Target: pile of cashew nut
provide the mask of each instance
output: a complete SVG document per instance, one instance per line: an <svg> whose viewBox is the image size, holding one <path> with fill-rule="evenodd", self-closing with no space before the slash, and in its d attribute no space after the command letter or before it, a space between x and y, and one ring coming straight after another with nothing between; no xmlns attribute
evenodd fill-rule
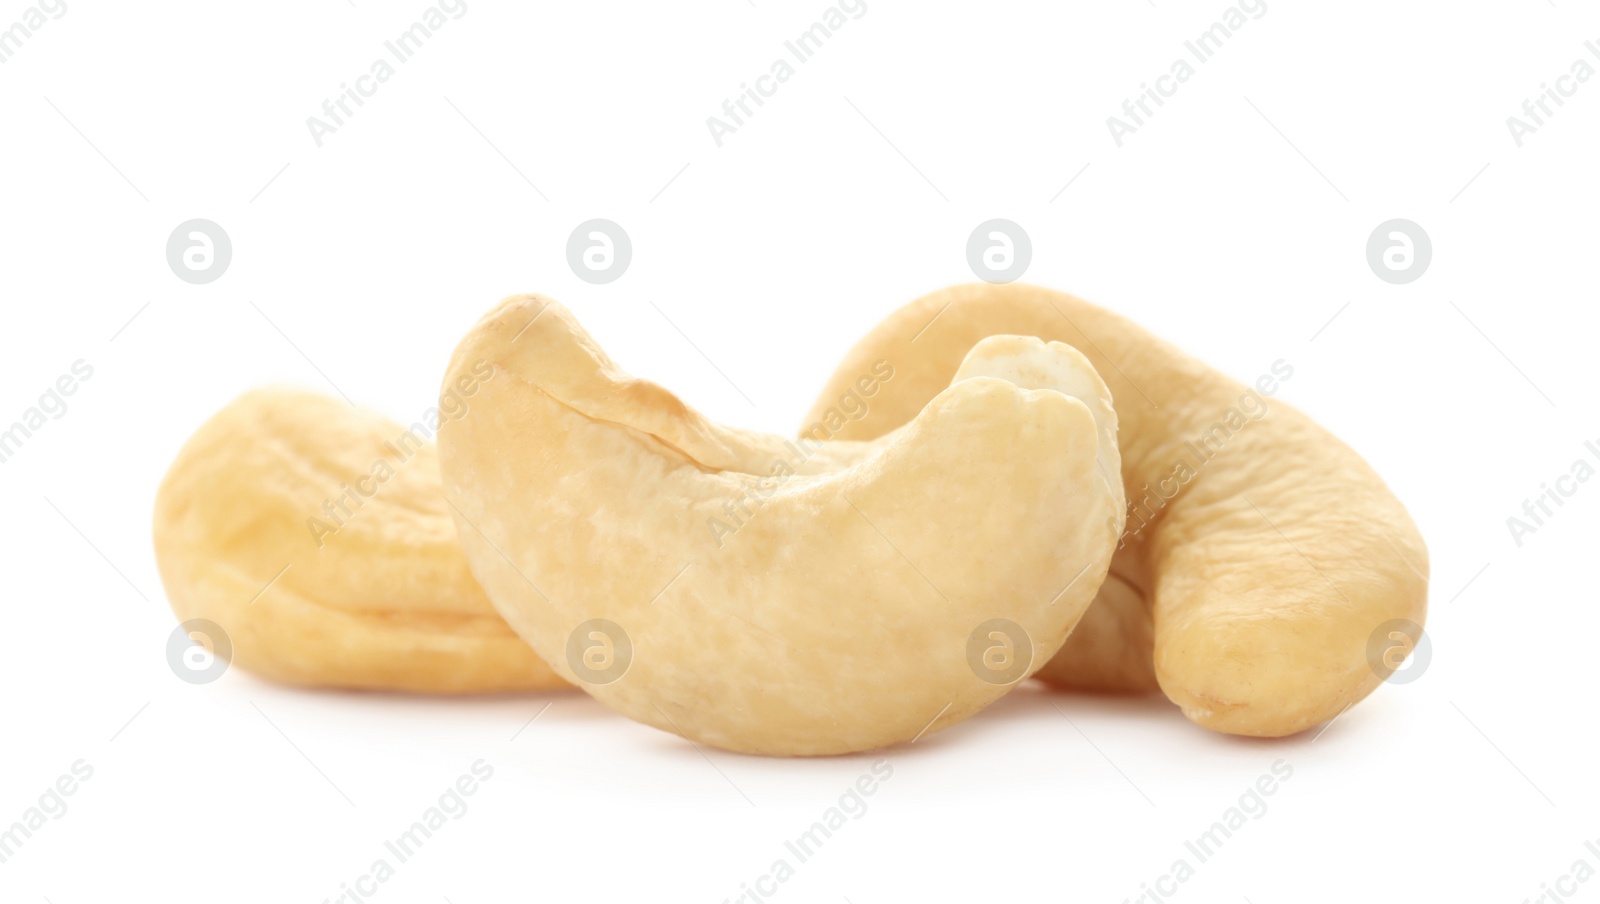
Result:
<svg viewBox="0 0 1600 904"><path fill-rule="evenodd" d="M314 393L258 389L231 403L200 428L180 452L158 491L153 534L162 579L179 620L208 619L227 633L233 663L268 679L297 685L453 693L578 687L625 716L718 748L765 755L835 755L908 741L966 719L1029 678L1079 690L1165 693L1192 722L1221 733L1289 736L1335 717L1383 681L1369 660L1368 639L1387 622L1423 623L1428 551L1404 507L1357 454L1295 409L1225 376L1122 318L1071 296L1030 286L968 285L929 295L898 310L848 352L794 439L713 424L662 387L623 372L559 303L534 295L506 299L459 342L443 380L436 447L416 430ZM1201 461L1174 467L1245 398L1263 410Z"/></svg>

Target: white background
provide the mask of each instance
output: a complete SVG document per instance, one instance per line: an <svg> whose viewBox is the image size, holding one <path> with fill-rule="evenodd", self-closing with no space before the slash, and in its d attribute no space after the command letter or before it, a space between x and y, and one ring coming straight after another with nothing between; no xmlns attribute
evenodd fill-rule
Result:
<svg viewBox="0 0 1600 904"><path fill-rule="evenodd" d="M1223 2L910 4L873 0L719 149L704 122L823 13L824 3L496 4L473 0L319 149L304 123L425 10L423 2L70 3L0 67L4 215L0 217L0 421L9 424L79 358L95 368L69 405L1 466L0 827L16 819L78 759L94 774L0 870L0 899L71 904L153 893L164 902L333 900L476 759L495 769L470 806L375 893L379 902L708 901L736 898L879 757L894 768L865 812L776 890L779 901L1052 900L1121 902L1138 896L1277 759L1294 768L1269 806L1175 892L1179 901L1528 900L1585 860L1600 869L1600 794L1594 775L1597 480L1518 547L1505 522L1600 439L1594 372L1600 78L1585 84L1519 149L1504 121L1600 41L1600 13L1580 2L1269 4L1119 149L1104 122L1224 12ZM239 392L272 381L338 391L409 422L430 405L450 348L477 316L505 294L540 290L570 306L615 359L722 421L788 434L845 349L900 303L971 276L963 249L974 225L999 216L1024 225L1035 253L1024 280L1067 290L1127 314L1242 380L1285 357L1296 369L1278 396L1308 411L1366 456L1412 510L1432 553L1431 665L1415 683L1385 686L1322 732L1274 742L1211 735L1163 701L1058 695L1029 685L957 728L880 754L817 760L758 759L708 751L613 715L579 694L456 700L282 690L236 670L201 688L177 680L163 652L173 625L150 553L154 487L188 432ZM222 224L234 242L232 267L212 285L187 285L167 267L164 244L177 223L201 216ZM633 238L632 266L611 285L582 283L565 264L567 234L593 216L619 221ZM1432 267L1409 286L1379 281L1363 252L1374 226L1396 216L1418 221L1433 238ZM1576 886L1578 900L1600 900L1598 877ZM0 30L27 8L5 0Z"/></svg>

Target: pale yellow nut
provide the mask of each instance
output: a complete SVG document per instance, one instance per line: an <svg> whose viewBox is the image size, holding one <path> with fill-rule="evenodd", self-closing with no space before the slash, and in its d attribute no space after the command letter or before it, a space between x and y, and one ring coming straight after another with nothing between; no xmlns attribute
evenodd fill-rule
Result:
<svg viewBox="0 0 1600 904"><path fill-rule="evenodd" d="M962 377L929 400L905 427L871 444L794 441L714 425L661 387L623 374L560 304L527 295L501 303L461 341L444 382L448 387L481 360L496 368L463 418L443 424L439 438L444 483L472 569L506 620L564 677L630 718L721 748L768 755L834 755L908 741L965 719L1024 679L1061 645L1104 577L1121 528L1122 510L1110 394L1083 356L1059 344L1005 336L974 350ZM866 363L861 375L892 372L893 360Z"/></svg>
<svg viewBox="0 0 1600 904"><path fill-rule="evenodd" d="M1130 533L1094 606L1061 652L1038 676L1076 687L1125 690L1161 689L1195 722L1218 731L1263 737L1292 734L1332 718L1373 690L1388 673L1397 650L1382 636L1389 662L1372 658L1371 641L1400 621L1413 641L1426 613L1428 550L1404 507L1360 456L1300 412L1207 366L1121 317L1062 293L1018 285L969 285L928 295L894 313L849 352L815 405L813 417L830 407L868 361L896 360L897 372L861 418L843 424L840 439L867 440L889 433L909 421L944 388L973 344L994 333L1026 334L1064 342L1083 351L1114 390Z"/></svg>
<svg viewBox="0 0 1600 904"><path fill-rule="evenodd" d="M206 422L182 448L157 492L153 532L158 567L178 620L207 619L222 627L232 647L232 663L268 679L288 684L448 693L554 688L566 686L500 619L467 568L439 483L437 455L424 424L408 427L314 392L266 388L239 397Z"/></svg>

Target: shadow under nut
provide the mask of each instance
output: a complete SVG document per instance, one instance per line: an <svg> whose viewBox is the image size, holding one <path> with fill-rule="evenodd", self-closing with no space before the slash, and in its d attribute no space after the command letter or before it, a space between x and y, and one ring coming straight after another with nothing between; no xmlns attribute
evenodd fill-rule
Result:
<svg viewBox="0 0 1600 904"><path fill-rule="evenodd" d="M180 621L204 617L222 627L233 646L232 664L272 681L293 685L447 693L549 689L567 686L505 625L469 572L440 488L436 451L423 434L316 392L264 388L246 394L227 405L197 430L178 454L157 492L153 529L157 563L172 609Z"/></svg>
<svg viewBox="0 0 1600 904"><path fill-rule="evenodd" d="M1094 607L1106 607L1068 642L1042 675L1074 687L1139 690L1152 677L1191 720L1217 731L1256 736L1285 736L1326 721L1371 692L1382 680L1366 658L1367 639L1385 622L1398 619L1422 625L1426 609L1428 557L1422 538L1402 504L1360 456L1293 407L1267 399L1266 415L1235 432L1116 554L1109 583ZM1087 355L1115 394L1125 491L1134 503L1171 476L1188 443L1205 435L1251 389L1183 353L1130 321L1066 294L1022 285L967 285L928 295L895 312L850 351L820 396L809 421L834 404L866 363L884 358L896 362L897 377L870 400L869 410L834 435L856 441L877 437L907 421L944 385L973 344L994 333L1033 335L1070 344Z"/></svg>

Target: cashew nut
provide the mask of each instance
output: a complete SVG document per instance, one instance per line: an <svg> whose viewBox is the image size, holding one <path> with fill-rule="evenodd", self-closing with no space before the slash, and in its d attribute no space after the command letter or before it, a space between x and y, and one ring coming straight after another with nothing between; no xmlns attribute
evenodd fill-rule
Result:
<svg viewBox="0 0 1600 904"><path fill-rule="evenodd" d="M1032 287L972 284L921 297L892 315L850 351L816 404L823 409L867 362L890 357L900 369L864 416L841 427L840 440L870 440L909 422L944 387L971 347L993 333L1016 333L1058 340L1082 350L1115 390L1123 478L1130 507L1127 539L1083 624L1039 677L1073 686L1137 690L1159 686L1193 721L1217 731L1256 736L1290 735L1331 718L1372 691L1382 680L1365 655L1369 635L1390 619L1422 624L1427 603L1427 549L1406 510L1362 458L1303 414L1196 361L1127 320L1068 295ZM1241 421L1237 406L1264 404L1265 417Z"/></svg>
<svg viewBox="0 0 1600 904"><path fill-rule="evenodd" d="M1122 526L1123 506L1109 392L1083 356L1063 345L1007 336L983 342L903 426L870 443L795 441L716 426L658 385L623 374L560 304L526 295L503 301L461 341L444 382L448 387L481 360L496 368L462 419L442 425L439 438L444 488L474 573L506 620L564 677L628 717L717 747L759 754L819 755L864 750L918 737L960 721L1002 695L1058 649L1103 580ZM850 375L853 387L876 385L862 377L894 365L874 359Z"/></svg>
<svg viewBox="0 0 1600 904"><path fill-rule="evenodd" d="M470 692L561 687L565 684L503 623L469 573L440 486L436 451L423 433L318 394L291 390L257 390L230 403L200 428L181 450L157 492L153 533L158 566L173 609L181 621L206 618L224 629L233 647L233 663L269 679L290 684L444 692Z"/></svg>

